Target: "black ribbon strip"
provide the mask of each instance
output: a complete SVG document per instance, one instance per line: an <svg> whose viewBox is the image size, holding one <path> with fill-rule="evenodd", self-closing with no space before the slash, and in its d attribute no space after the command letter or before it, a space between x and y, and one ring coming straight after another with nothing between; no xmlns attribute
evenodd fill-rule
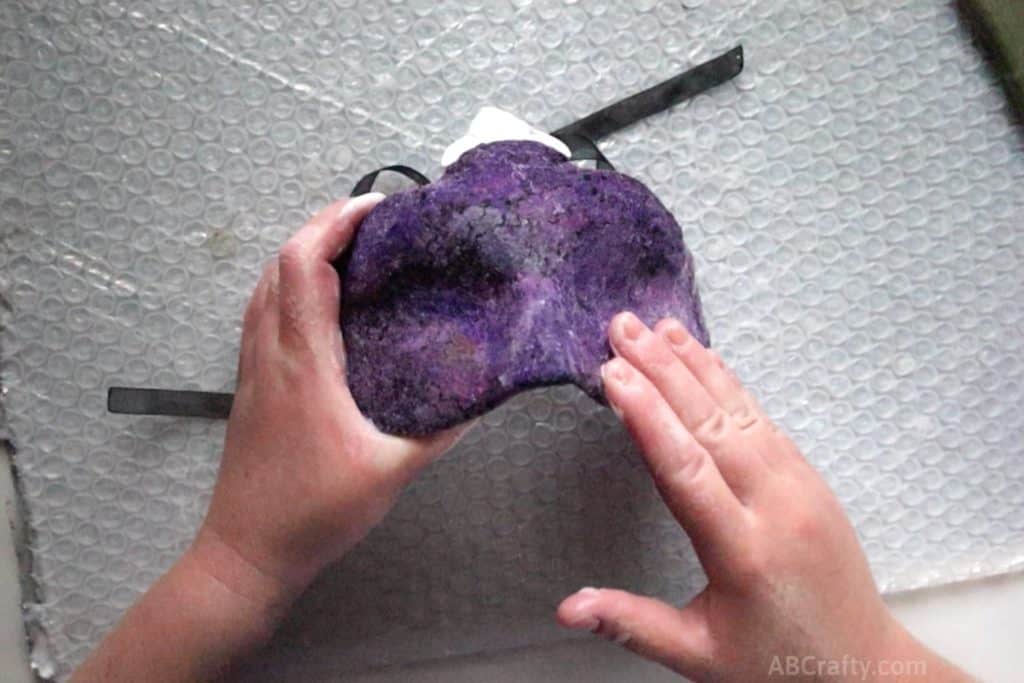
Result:
<svg viewBox="0 0 1024 683"><path fill-rule="evenodd" d="M558 138L568 146L571 152L571 160L595 160L597 168L603 170L615 170L610 161L606 158L592 139L580 134L557 134L553 136Z"/></svg>
<svg viewBox="0 0 1024 683"><path fill-rule="evenodd" d="M634 95L619 101L554 132L554 136L580 135L595 140L599 140L642 119L665 110L727 81L739 74L744 66L743 49L740 45L721 55L692 69Z"/></svg>
<svg viewBox="0 0 1024 683"><path fill-rule="evenodd" d="M598 169L615 170L594 142L649 116L658 113L727 81L741 72L744 64L743 47L738 46L723 55L634 95L614 103L586 117L553 132L553 136L563 141L571 150L573 160L595 160ZM233 394L141 388L112 387L108 391L108 411L113 413L226 419L230 413ZM380 173L390 171L403 175L421 186L431 182L423 174L406 165L389 165L364 175L352 189L352 197L370 192Z"/></svg>
<svg viewBox="0 0 1024 683"><path fill-rule="evenodd" d="M221 393L194 391L120 387L110 387L108 391L107 408L110 413L194 417L217 419L225 419L229 416L233 401L233 395L229 393Z"/></svg>
<svg viewBox="0 0 1024 683"><path fill-rule="evenodd" d="M352 197L360 196L371 191L375 182L380 174L385 171L390 171L398 173L414 181L417 185L422 186L427 184L431 181L427 177L418 171L408 166L402 165L391 165L380 168L365 175L356 183L351 193Z"/></svg>

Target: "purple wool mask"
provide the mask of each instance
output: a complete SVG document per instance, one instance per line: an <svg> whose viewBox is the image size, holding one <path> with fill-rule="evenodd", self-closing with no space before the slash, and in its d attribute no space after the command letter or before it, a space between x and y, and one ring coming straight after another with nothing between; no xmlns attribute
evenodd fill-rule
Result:
<svg viewBox="0 0 1024 683"><path fill-rule="evenodd" d="M366 216L349 251L338 265L343 285L342 328L347 351L348 383L359 407L382 431L405 435L422 435L458 424L485 413L521 390L570 382L604 404L599 366L611 357L606 328L614 314L629 309L650 326L663 317L676 317L706 346L709 341L695 281L693 260L684 243L680 226L656 197L639 181L615 171L580 168L554 149L537 142L520 140L482 144L464 153L437 181L387 197Z"/></svg>

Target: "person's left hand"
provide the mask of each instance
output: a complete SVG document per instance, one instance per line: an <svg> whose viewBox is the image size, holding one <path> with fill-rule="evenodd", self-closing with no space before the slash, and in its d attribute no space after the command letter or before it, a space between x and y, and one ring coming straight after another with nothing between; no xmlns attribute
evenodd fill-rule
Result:
<svg viewBox="0 0 1024 683"><path fill-rule="evenodd" d="M332 263L349 243L358 225L382 196L376 193L329 205L289 240L263 274L245 313L239 367L239 381L228 426L223 459L208 513L192 550L226 583L254 578L277 583L295 595L326 565L340 558L379 522L414 475L455 442L459 428L424 439L399 438L381 433L360 413L345 381L344 349L339 322L341 296L339 279ZM254 592L253 587L239 586L239 592Z"/></svg>

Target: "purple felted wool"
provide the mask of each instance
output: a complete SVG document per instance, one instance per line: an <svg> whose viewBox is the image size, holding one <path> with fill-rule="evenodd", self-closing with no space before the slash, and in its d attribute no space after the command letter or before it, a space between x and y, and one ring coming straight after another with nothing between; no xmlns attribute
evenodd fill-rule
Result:
<svg viewBox="0 0 1024 683"><path fill-rule="evenodd" d="M693 262L674 217L642 183L618 172L581 169L551 148L529 141L507 141L481 145L467 152L434 183L386 197L364 220L344 263L342 326L347 352L347 378L358 406L382 431L406 435L422 435L466 421L485 412L525 388L573 382L596 400L604 403L599 370L610 355L606 329L614 314L629 309L649 324L670 316L680 319L705 346L709 342L694 278Z"/></svg>

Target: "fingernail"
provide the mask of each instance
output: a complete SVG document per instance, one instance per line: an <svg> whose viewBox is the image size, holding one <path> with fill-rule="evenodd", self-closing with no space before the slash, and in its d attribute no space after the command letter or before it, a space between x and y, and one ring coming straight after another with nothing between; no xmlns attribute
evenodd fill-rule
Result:
<svg viewBox="0 0 1024 683"><path fill-rule="evenodd" d="M687 332L680 322L676 320L671 320L669 325L666 330L666 337L669 342L676 345L681 345L687 340Z"/></svg>
<svg viewBox="0 0 1024 683"><path fill-rule="evenodd" d="M590 594L586 594L584 598L574 605L574 616L569 623L570 627L581 629L586 628L587 630L594 631L599 627L600 623L599 619L590 612L597 598ZM577 594L584 594L582 590Z"/></svg>
<svg viewBox="0 0 1024 683"><path fill-rule="evenodd" d="M356 204L356 200L347 200L340 208L335 217L335 222L341 222L352 213Z"/></svg>
<svg viewBox="0 0 1024 683"><path fill-rule="evenodd" d="M358 197L363 201L368 202L372 200L374 202L378 202L383 200L387 197L384 193L378 192L370 192Z"/></svg>
<svg viewBox="0 0 1024 683"><path fill-rule="evenodd" d="M583 612L595 602L600 593L596 588L588 586L579 589L576 594L583 598L577 606L577 612ZM597 617L589 616L577 622L578 628L585 628L591 632L596 632L600 627L600 621Z"/></svg>
<svg viewBox="0 0 1024 683"><path fill-rule="evenodd" d="M624 632L615 636L614 641L617 645L623 645L631 640L631 634Z"/></svg>
<svg viewBox="0 0 1024 683"><path fill-rule="evenodd" d="M361 205L371 201L376 202L384 199L385 195L378 192L371 192L366 194L351 198L343 203L336 216L336 221L340 221L347 217L358 209Z"/></svg>
<svg viewBox="0 0 1024 683"><path fill-rule="evenodd" d="M606 363L601 366L601 376L604 383L615 382L625 385L629 383L632 373L627 366L620 362L614 360Z"/></svg>
<svg viewBox="0 0 1024 683"><path fill-rule="evenodd" d="M341 205L336 213L334 218L334 222L340 222L351 212L353 204L354 199L350 199L344 201Z"/></svg>
<svg viewBox="0 0 1024 683"><path fill-rule="evenodd" d="M621 318L620 329L622 334L626 339L636 341L644 331L645 326L634 314L626 312Z"/></svg>

